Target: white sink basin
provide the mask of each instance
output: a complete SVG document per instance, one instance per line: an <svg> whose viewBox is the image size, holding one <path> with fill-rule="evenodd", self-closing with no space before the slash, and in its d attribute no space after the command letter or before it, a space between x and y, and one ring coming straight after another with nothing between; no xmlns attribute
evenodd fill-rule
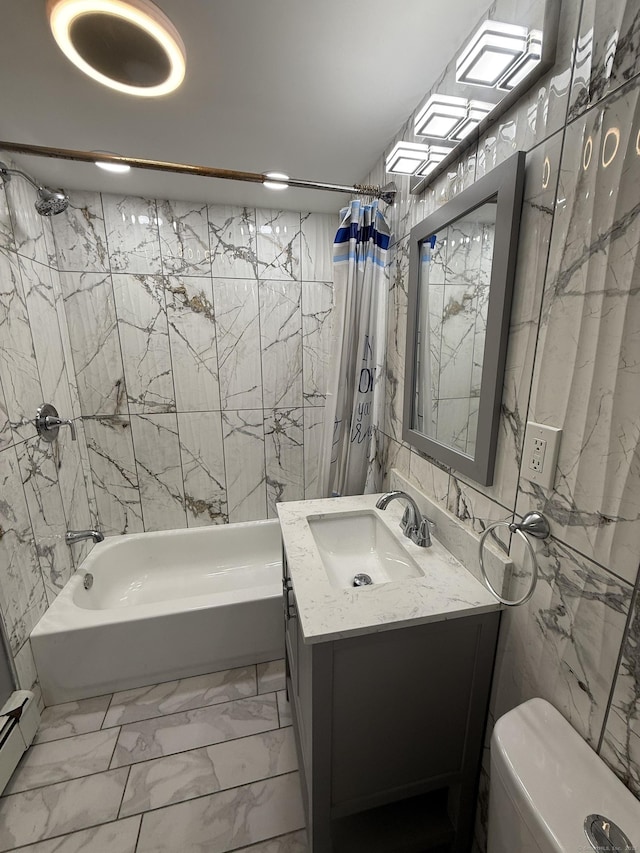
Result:
<svg viewBox="0 0 640 853"><path fill-rule="evenodd" d="M372 509L357 512L335 513L308 517L308 523L330 583L336 587L343 588L354 587L354 575L362 573L369 575L373 585L423 576L421 569L388 529L384 523Z"/></svg>

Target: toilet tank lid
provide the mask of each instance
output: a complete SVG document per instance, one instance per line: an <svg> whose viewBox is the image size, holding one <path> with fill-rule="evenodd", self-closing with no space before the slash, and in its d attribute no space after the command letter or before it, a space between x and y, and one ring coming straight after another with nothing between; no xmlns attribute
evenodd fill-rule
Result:
<svg viewBox="0 0 640 853"><path fill-rule="evenodd" d="M568 853L589 849L583 829L584 819L591 813L600 814L614 821L628 836L636 850L640 851L640 802L624 785L555 708L543 699L536 698L528 701L509 712L497 721L492 737L492 756L495 768L507 784L525 821L535 830L544 834L552 849Z"/></svg>

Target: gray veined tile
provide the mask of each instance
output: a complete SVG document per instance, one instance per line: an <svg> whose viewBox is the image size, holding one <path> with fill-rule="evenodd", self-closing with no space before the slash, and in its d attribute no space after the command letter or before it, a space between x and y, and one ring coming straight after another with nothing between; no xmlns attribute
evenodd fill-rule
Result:
<svg viewBox="0 0 640 853"><path fill-rule="evenodd" d="M333 286L331 282L310 282L304 281L302 287L302 341L303 363L303 393L305 405L323 405L326 397L327 372L329 367L331 334L331 320L333 304Z"/></svg>
<svg viewBox="0 0 640 853"><path fill-rule="evenodd" d="M265 441L266 475L267 499L269 517L277 517L276 503L285 500L300 500L304 498L303 454L303 408L277 409L265 413L264 431Z"/></svg>
<svg viewBox="0 0 640 853"><path fill-rule="evenodd" d="M207 213L206 204L177 201L157 201L160 245L164 273L188 276L209 275L211 270Z"/></svg>
<svg viewBox="0 0 640 853"><path fill-rule="evenodd" d="M0 193L0 251L15 251L15 247L9 205L9 200L7 192ZM11 165L5 157L4 161L6 165Z"/></svg>
<svg viewBox="0 0 640 853"><path fill-rule="evenodd" d="M42 264L49 264L50 260L45 234L45 230L51 227L49 222L35 211L36 190L24 180L16 179L7 184L5 191L8 197L13 223L14 244L17 252L24 257L38 262Z"/></svg>
<svg viewBox="0 0 640 853"><path fill-rule="evenodd" d="M21 848L21 853L88 853L135 853L136 845L141 821L141 817L137 816L123 819L58 837Z"/></svg>
<svg viewBox="0 0 640 853"><path fill-rule="evenodd" d="M281 727L287 727L292 725L292 717L290 704L287 698L285 689L277 692L277 702L280 726Z"/></svg>
<svg viewBox="0 0 640 853"><path fill-rule="evenodd" d="M128 771L125 767L16 794L0 799L0 851L8 851L14 848L115 820L124 790Z"/></svg>
<svg viewBox="0 0 640 853"><path fill-rule="evenodd" d="M259 694L268 692L277 691L284 689L285 683L285 663L283 659L279 659L273 661L257 664L258 691Z"/></svg>
<svg viewBox="0 0 640 853"><path fill-rule="evenodd" d="M228 516L224 451L223 446L221 413L216 412L191 412L178 414L178 425L184 484L185 503L188 527L194 527L227 522Z"/></svg>
<svg viewBox="0 0 640 853"><path fill-rule="evenodd" d="M293 771L297 768L297 763L293 730L288 728L237 739L223 743L145 762L132 766L120 813L127 815L154 809Z"/></svg>
<svg viewBox="0 0 640 853"><path fill-rule="evenodd" d="M387 349L384 369L385 387L384 432L395 440L401 441L404 389L406 328L407 324L407 300L409 257L409 241L403 238L390 250L384 277L388 277L387 324Z"/></svg>
<svg viewBox="0 0 640 853"><path fill-rule="evenodd" d="M113 767L123 766L150 759L270 730L278 727L278 720L275 694L268 694L258 698L246 698L153 719L127 724L122 727L112 762Z"/></svg>
<svg viewBox="0 0 640 853"><path fill-rule="evenodd" d="M600 754L614 772L636 796L640 796L640 671L638 665L640 657L640 597L637 596L634 609L623 645L621 658L606 724Z"/></svg>
<svg viewBox="0 0 640 853"><path fill-rule="evenodd" d="M259 278L264 280L285 279L283 280L300 279L301 255L301 225L300 214L286 211L259 209L256 212L258 273Z"/></svg>
<svg viewBox="0 0 640 853"><path fill-rule="evenodd" d="M158 414L156 415L134 415L131 419L131 426L140 493L140 498L145 530L183 528L187 526L186 520L184 490L176 414Z"/></svg>
<svg viewBox="0 0 640 853"><path fill-rule="evenodd" d="M158 274L162 272L156 201L147 199L106 195L102 196L110 266L112 272L138 274Z"/></svg>
<svg viewBox="0 0 640 853"><path fill-rule="evenodd" d="M308 849L306 832L304 830L292 833L288 833L261 843L242 848L236 853L307 853Z"/></svg>
<svg viewBox="0 0 640 853"><path fill-rule="evenodd" d="M43 713L34 743L43 743L99 730L102 726L112 695L108 694L103 696L75 701L47 707Z"/></svg>
<svg viewBox="0 0 640 853"><path fill-rule="evenodd" d="M263 519L267 517L264 422L262 409L245 411L231 411L223 412L222 417L226 469L229 522Z"/></svg>
<svg viewBox="0 0 640 853"><path fill-rule="evenodd" d="M14 655L14 661L17 672L19 689L26 690L31 690L34 685L37 681L38 676L32 652L30 640L23 644L18 653Z"/></svg>
<svg viewBox="0 0 640 853"><path fill-rule="evenodd" d="M257 280L225 279L214 279L214 304L215 308L221 405L223 409L263 408L258 285Z"/></svg>
<svg viewBox="0 0 640 853"><path fill-rule="evenodd" d="M80 272L109 272L109 264L105 226L100 193L74 190L70 197L69 205L64 216L52 217L52 224L59 269Z"/></svg>
<svg viewBox="0 0 640 853"><path fill-rule="evenodd" d="M6 787L3 796L9 795L24 791L101 772L107 770L112 756L118 734L118 729L97 731L33 745L24 755Z"/></svg>
<svg viewBox="0 0 640 853"><path fill-rule="evenodd" d="M307 282L314 281L327 282L333 280L333 244L339 224L339 217L335 214L311 213L303 213L301 219L301 252L302 256L301 265L301 279Z"/></svg>
<svg viewBox="0 0 640 853"><path fill-rule="evenodd" d="M138 846L138 853L173 853L178 849L185 853L200 853L204 848L211 853L222 853L304 827L304 819L298 774L292 773L154 811L144 815Z"/></svg>
<svg viewBox="0 0 640 853"><path fill-rule="evenodd" d="M47 600L37 554L28 510L25 498L15 448L10 448L0 453L0 526L4 532L0 540L0 564L1 568L0 606L9 637L11 648L14 654L21 648L47 607Z"/></svg>
<svg viewBox="0 0 640 853"><path fill-rule="evenodd" d="M2 342L0 349L0 372L8 415L14 431L20 426L20 440L36 434L33 422L34 413L43 400L31 330L17 256L12 253L0 252L0 338Z"/></svg>
<svg viewBox="0 0 640 853"><path fill-rule="evenodd" d="M312 499L321 497L319 486L319 472L324 420L324 407L312 406L314 407L305 406L303 412L304 436L304 499Z"/></svg>
<svg viewBox="0 0 640 853"><path fill-rule="evenodd" d="M82 415L110 415L128 413L125 381L111 274L88 272L62 272L61 277L65 311Z"/></svg>
<svg viewBox="0 0 640 853"><path fill-rule="evenodd" d="M259 281L260 322L262 361L263 403L265 408L293 406L302 405L302 329L301 306L301 282L283 281Z"/></svg>
<svg viewBox="0 0 640 853"><path fill-rule="evenodd" d="M209 205L208 209L211 264L213 277L247 278L257 279L256 233L255 210L241 207L218 205Z"/></svg>
<svg viewBox="0 0 640 853"><path fill-rule="evenodd" d="M216 339L216 328L213 303L211 278L197 277L170 277L166 279L167 316L177 411L184 412L220 410L220 403Z"/></svg>
<svg viewBox="0 0 640 853"><path fill-rule="evenodd" d="M138 479L134 454L130 419L123 417L84 419L84 427L87 440L89 459L100 527L104 535L142 532L144 529Z"/></svg>
<svg viewBox="0 0 640 853"><path fill-rule="evenodd" d="M129 412L138 413L175 411L175 396L168 331L164 281L161 276L113 274L113 283L117 318L124 365Z"/></svg>
<svg viewBox="0 0 640 853"><path fill-rule="evenodd" d="M238 668L164 683L149 687L136 688L115 693L104 722L104 727L109 727L226 702L256 694L256 681L255 670L253 666Z"/></svg>

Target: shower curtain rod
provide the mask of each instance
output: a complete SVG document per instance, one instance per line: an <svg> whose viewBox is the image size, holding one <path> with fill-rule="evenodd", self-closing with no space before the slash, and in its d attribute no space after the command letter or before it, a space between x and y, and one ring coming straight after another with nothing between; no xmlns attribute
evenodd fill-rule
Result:
<svg viewBox="0 0 640 853"><path fill-rule="evenodd" d="M221 169L163 161L135 158L99 152L48 147L4 141L0 141L0 150L27 155L92 163L98 159L103 162L143 169L153 170L213 178L258 183L263 184L267 181L277 180L260 173ZM388 203L393 203L397 188L393 182L382 187L360 184L344 185L290 178L283 182L292 187L364 195L378 198Z"/></svg>

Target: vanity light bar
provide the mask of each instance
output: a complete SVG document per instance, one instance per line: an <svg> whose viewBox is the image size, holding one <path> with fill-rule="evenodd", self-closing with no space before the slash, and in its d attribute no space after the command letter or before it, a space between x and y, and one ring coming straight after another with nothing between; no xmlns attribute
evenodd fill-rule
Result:
<svg viewBox="0 0 640 853"><path fill-rule="evenodd" d="M501 80L506 73L526 52L528 31L525 27L485 19L463 50L456 63L456 81L466 84L493 87Z"/></svg>
<svg viewBox="0 0 640 853"><path fill-rule="evenodd" d="M387 172L408 175L414 175L425 160L429 151L429 146L424 144L399 141L394 147L387 158L385 166Z"/></svg>
<svg viewBox="0 0 640 853"><path fill-rule="evenodd" d="M441 139L447 139L466 117L468 105L467 99L444 95L434 94L427 101L417 116L414 123L414 131L416 135L433 137Z"/></svg>
<svg viewBox="0 0 640 853"><path fill-rule="evenodd" d="M427 175L453 150L451 147L443 146L437 146L433 145L429 147L425 162L423 164L416 173L418 176L423 177Z"/></svg>
<svg viewBox="0 0 640 853"><path fill-rule="evenodd" d="M523 81L526 77L541 60L542 52L542 32L538 30L534 30L529 33L526 50L523 56L511 67L507 71L499 81L497 85L499 89L509 91Z"/></svg>
<svg viewBox="0 0 640 853"><path fill-rule="evenodd" d="M464 120L455 130L449 138L453 141L458 142L462 140L472 132L491 111L496 105L479 101L470 101L467 114Z"/></svg>

